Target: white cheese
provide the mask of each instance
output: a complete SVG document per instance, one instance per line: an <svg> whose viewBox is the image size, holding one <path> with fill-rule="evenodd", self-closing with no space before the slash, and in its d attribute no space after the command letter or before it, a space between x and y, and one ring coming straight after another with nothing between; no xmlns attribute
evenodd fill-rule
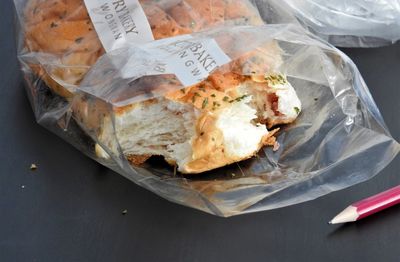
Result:
<svg viewBox="0 0 400 262"><path fill-rule="evenodd" d="M224 139L225 154L233 159L246 157L255 153L259 148L260 143L262 139L268 132L267 128L263 125L256 125L252 123L253 119L257 118L255 109L251 108L248 104L252 98L249 96L238 102L234 102L231 107L223 108L219 114L216 124L217 128L222 131Z"/></svg>
<svg viewBox="0 0 400 262"><path fill-rule="evenodd" d="M278 98L278 111L282 114L289 118L296 118L299 113L300 113L301 109L301 103L296 93L296 92L292 86L289 82L284 83L286 84L279 84L273 85L273 88L276 88L277 90L276 94Z"/></svg>

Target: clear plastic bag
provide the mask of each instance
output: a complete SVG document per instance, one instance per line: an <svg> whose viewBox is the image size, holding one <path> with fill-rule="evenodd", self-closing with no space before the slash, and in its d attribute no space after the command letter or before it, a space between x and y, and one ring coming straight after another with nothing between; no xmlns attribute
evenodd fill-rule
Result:
<svg viewBox="0 0 400 262"><path fill-rule="evenodd" d="M130 165L123 153L124 149L116 130L117 114L127 106L132 106L163 97L169 93L184 88L178 81L168 85L162 85L171 79L171 75L157 74L153 69L161 60L155 51L147 53L149 46L134 46L114 51L102 57L85 78L74 101L71 115L88 134L105 149L110 156L107 165L119 167L123 175L142 186L169 200L217 215L228 216L276 208L302 202L363 181L373 176L394 158L400 149L399 144L391 137L375 104L361 76L352 61L338 50L311 35L296 25L269 25L257 27L225 27L191 35L190 42L214 39L228 56L237 61L248 52L276 42L282 50L282 64L273 70L285 73L297 92L303 105L303 110L296 122L283 128L278 135L280 147L276 153L270 148L262 148L257 157L198 175L184 175L174 172L174 168L159 161L147 163L140 167ZM76 108L80 108L85 103L85 113L89 121L82 118ZM99 129L108 129L106 144ZM160 43L159 49L170 47L171 42ZM114 121L103 121L110 116ZM252 74L243 70L242 75ZM129 75L123 73L128 68Z"/></svg>
<svg viewBox="0 0 400 262"><path fill-rule="evenodd" d="M232 27L228 24L240 24L249 22L242 19L226 23L224 27L190 35L191 41L215 39L224 52L233 60L242 59L245 63L244 53L264 45L278 45L282 52L278 56L270 56L272 62L280 60L272 70L286 74L302 101L303 110L296 122L282 129L278 135L279 149L276 153L270 148L263 148L256 157L239 163L198 175L185 176L175 172L174 168L159 160L153 160L140 167L132 166L122 152L118 139L115 135L113 121L109 122L111 143L106 144L98 137L104 116L113 116L115 108L122 107L160 97L171 91L182 89L182 85L178 82L167 90L160 85L141 85L141 80L159 84L167 75L157 75L151 66L157 65L157 48L152 47L153 54L141 52L153 44L134 45L113 51L103 56L90 72L76 93L76 89L89 69L104 52L95 34L89 41L92 46L86 51L91 60L77 59L75 63L65 62L69 52L55 52L42 48L34 49L27 38L26 9L26 0L14 0L20 23L18 29L18 55L26 83L28 94L38 122L75 146L82 152L142 186L171 201L202 210L220 216L228 216L276 208L302 202L363 181L378 173L399 152L399 145L390 135L377 108L355 65L341 52L294 25L273 25L258 27ZM257 3L258 10L264 22L280 13ZM85 109L89 120L83 119L75 107L83 102L88 105ZM67 44L75 48L77 38L72 38ZM243 75L253 74L251 70L242 70ZM75 55L81 53L74 48ZM173 1L160 1L165 4Z"/></svg>
<svg viewBox="0 0 400 262"><path fill-rule="evenodd" d="M284 22L298 20L305 27L318 36L334 45L344 47L375 47L382 46L394 43L400 39L400 1L396 0L286 0L282 1L278 0L262 0L266 4L282 10L282 14L274 18L274 22Z"/></svg>

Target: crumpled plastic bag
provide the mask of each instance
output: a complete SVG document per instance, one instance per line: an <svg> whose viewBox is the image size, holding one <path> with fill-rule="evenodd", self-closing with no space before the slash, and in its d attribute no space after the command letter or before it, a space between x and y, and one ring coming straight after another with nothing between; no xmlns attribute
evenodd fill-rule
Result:
<svg viewBox="0 0 400 262"><path fill-rule="evenodd" d="M111 108L163 95L166 91L150 92L144 86L125 87L134 78L142 78L154 56L146 57L141 51L152 44L134 45L108 53L96 64L75 95L75 90L95 60L77 60L71 64L64 52L45 52L40 49L30 49L26 39L26 0L14 0L19 20L17 25L18 39L18 55L25 80L27 92L34 111L37 122L69 142L85 154L166 199L220 216L228 216L276 208L302 202L363 181L376 174L393 159L399 150L399 145L391 136L356 67L344 54L295 25L273 25L258 27L235 27L227 26L191 35L191 41L214 39L232 59L239 59L244 52L268 43L277 43L283 51L281 67L275 69L286 74L298 93L303 105L303 112L295 123L282 129L277 137L281 147L274 153L271 148L262 148L257 157L226 167L196 176L183 176L174 172L173 168L160 161L151 162L141 167L132 167L123 155L111 148L103 148L111 158L101 158L94 150L100 142L96 135L96 118L92 127L81 121L72 106L83 98L92 103L105 105L104 113L112 115ZM255 1L259 12L265 22L285 17L289 20L292 14L283 8L270 9L260 1ZM137 58L146 60L138 71L130 65ZM71 47L86 41L79 38L70 39ZM96 44L97 51L83 49L83 53L92 51L103 53L101 45ZM248 24L245 17L233 25ZM49 20L48 27L58 27ZM146 75L150 79L160 77L156 75ZM182 2L166 0L160 3ZM34 19L42 18L35 12ZM30 10L40 13L40 8ZM118 149L118 139L113 140ZM66 18L61 11L60 19ZM124 92L141 89L139 92ZM243 74L253 73L243 70ZM177 90L183 85L176 85ZM104 89L94 89L100 86Z"/></svg>
<svg viewBox="0 0 400 262"><path fill-rule="evenodd" d="M286 74L296 90L303 105L303 111L294 123L284 127L278 135L280 147L276 153L270 148L262 148L257 157L198 175L184 175L174 172L174 168L161 161L152 162L140 167L130 165L123 154L115 131L109 134L114 142L113 146L101 144L111 157L105 164L119 171L123 175L138 184L171 201L202 210L209 213L221 216L228 216L277 208L309 200L363 181L375 175L399 153L400 146L391 136L361 76L353 62L343 53L295 25L268 25L257 27L224 27L193 34L188 39L176 38L176 41L189 41L194 44L203 41L213 39L233 61L238 61L245 53L275 42L283 50L282 63L276 71ZM155 44L132 46L111 52L102 57L90 71L82 83L73 103L85 103L87 112L96 119L101 115L113 115L119 108L162 96L169 92L183 88L182 84L174 85L164 88L160 87L164 80L170 80L170 76L154 72L154 66L163 62L157 50L169 50L175 45L174 38ZM70 121L76 121L97 143L103 143L98 138L99 124L82 120L73 109L69 115ZM153 80L160 85L148 85L144 90L142 84ZM243 75L252 74L243 70ZM176 49L176 53L185 49Z"/></svg>
<svg viewBox="0 0 400 262"><path fill-rule="evenodd" d="M282 0L262 0L258 5L266 5L280 10L279 15L273 17L272 22L278 23L280 22L297 21L316 35L336 46L345 47L375 47L382 46L394 43L400 39L400 1L396 0Z"/></svg>

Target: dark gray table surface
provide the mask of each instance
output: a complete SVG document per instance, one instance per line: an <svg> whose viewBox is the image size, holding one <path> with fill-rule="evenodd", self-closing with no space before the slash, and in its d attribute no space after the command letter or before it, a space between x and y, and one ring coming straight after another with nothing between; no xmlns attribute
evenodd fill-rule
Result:
<svg viewBox="0 0 400 262"><path fill-rule="evenodd" d="M379 214L356 223L339 226L328 225L327 221L340 210L350 203L400 183L400 158L398 157L376 177L369 181L309 202L276 210L228 218L219 218L191 209L171 203L147 191L86 157L70 145L35 123L34 117L24 91L21 77L16 59L13 29L13 7L10 0L0 2L0 198L0 261L236 261L400 261L400 206L394 207ZM358 65L394 137L400 141L400 43L389 47L370 49L343 49ZM39 168L35 173L28 170L31 163L37 163ZM120 215L123 209L129 210L127 216Z"/></svg>

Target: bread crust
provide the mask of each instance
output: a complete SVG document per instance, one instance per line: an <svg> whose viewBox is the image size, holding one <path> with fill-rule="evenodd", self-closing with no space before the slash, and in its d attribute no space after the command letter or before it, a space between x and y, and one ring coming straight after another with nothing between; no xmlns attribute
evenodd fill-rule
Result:
<svg viewBox="0 0 400 262"><path fill-rule="evenodd" d="M139 166L146 162L152 155L144 154L146 155L126 155L127 160L133 165L138 166Z"/></svg>

